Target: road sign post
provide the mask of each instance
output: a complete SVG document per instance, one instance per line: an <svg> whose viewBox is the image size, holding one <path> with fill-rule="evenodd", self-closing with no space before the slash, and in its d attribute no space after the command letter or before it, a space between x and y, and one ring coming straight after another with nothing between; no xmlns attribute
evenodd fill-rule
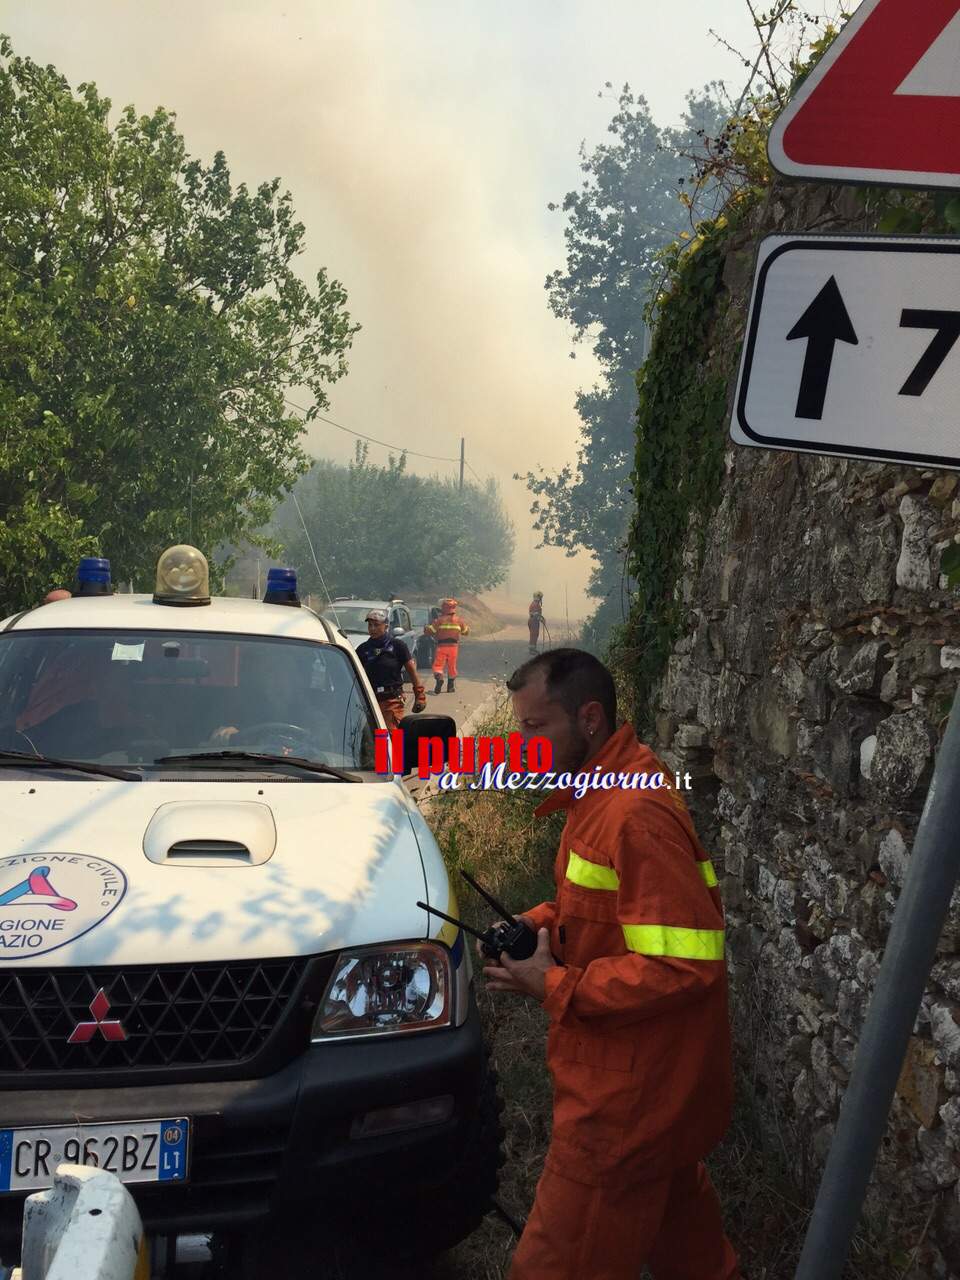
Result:
<svg viewBox="0 0 960 1280"><path fill-rule="evenodd" d="M960 432L955 411L960 392L960 241L945 238L799 235L767 237L760 247L731 427L733 441L745 445L960 470ZM768 154L773 167L786 176L845 183L960 189L960 0L864 0L777 119L768 138ZM960 785L960 696L958 691L937 762L802 1252L795 1280L837 1280L843 1270L960 866L955 816Z"/></svg>
<svg viewBox="0 0 960 1280"><path fill-rule="evenodd" d="M795 1280L836 1280L840 1277L860 1213L915 1020L960 868L960 843L956 831L957 788L960 777L960 695L958 691L940 750L864 1025L797 1270Z"/></svg>
<svg viewBox="0 0 960 1280"><path fill-rule="evenodd" d="M731 428L733 440L751 446L960 469L960 427L955 408L960 396L960 239L821 235L768 236L760 246ZM960 848L955 829L956 796L960 789L960 697L958 693L933 777L901 897L898 903L795 1280L835 1280L840 1276L861 1209L903 1060L960 866Z"/></svg>

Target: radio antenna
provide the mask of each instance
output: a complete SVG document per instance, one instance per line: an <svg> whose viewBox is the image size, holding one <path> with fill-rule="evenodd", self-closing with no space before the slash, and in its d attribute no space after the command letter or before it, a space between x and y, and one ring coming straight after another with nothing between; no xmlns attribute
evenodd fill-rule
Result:
<svg viewBox="0 0 960 1280"><path fill-rule="evenodd" d="M334 613L338 627L340 626L339 619L333 600L326 586L306 523L295 491L291 490L290 492L294 502L320 583L327 597L329 605Z"/></svg>
<svg viewBox="0 0 960 1280"><path fill-rule="evenodd" d="M513 916L490 894L478 884L469 873L461 869L461 874L470 886L481 895L490 906L500 914L501 918L511 925L515 925L517 923Z"/></svg>
<svg viewBox="0 0 960 1280"><path fill-rule="evenodd" d="M421 908L430 913L438 916L446 921L459 927L470 933L481 941L485 942L489 940L489 934L485 934L480 932L469 925L441 911L426 904L421 901L417 901L416 905Z"/></svg>

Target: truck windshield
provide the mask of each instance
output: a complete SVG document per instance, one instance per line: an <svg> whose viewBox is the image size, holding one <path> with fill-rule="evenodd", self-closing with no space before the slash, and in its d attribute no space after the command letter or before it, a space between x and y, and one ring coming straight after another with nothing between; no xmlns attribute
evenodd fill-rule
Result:
<svg viewBox="0 0 960 1280"><path fill-rule="evenodd" d="M322 616L347 633L358 633L366 635L367 631L366 617L371 608L377 606L344 606L338 605L324 610Z"/></svg>
<svg viewBox="0 0 960 1280"><path fill-rule="evenodd" d="M71 760L150 767L162 756L230 749L296 756L352 770L372 769L374 718L347 656L332 645L231 634L107 631L61 632L13 632L0 637L0 750L32 752Z"/></svg>

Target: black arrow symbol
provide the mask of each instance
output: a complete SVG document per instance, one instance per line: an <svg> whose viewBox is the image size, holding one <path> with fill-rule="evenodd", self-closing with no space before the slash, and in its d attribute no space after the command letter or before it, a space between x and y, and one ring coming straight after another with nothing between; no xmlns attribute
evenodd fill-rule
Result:
<svg viewBox="0 0 960 1280"><path fill-rule="evenodd" d="M832 275L788 334L787 340L808 339L795 414L796 418L822 419L835 345L839 340L857 346L858 341L835 278Z"/></svg>

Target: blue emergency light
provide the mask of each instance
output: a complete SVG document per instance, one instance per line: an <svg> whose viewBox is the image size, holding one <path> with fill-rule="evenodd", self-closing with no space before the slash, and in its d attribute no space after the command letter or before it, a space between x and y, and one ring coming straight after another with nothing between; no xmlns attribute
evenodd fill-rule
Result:
<svg viewBox="0 0 960 1280"><path fill-rule="evenodd" d="M78 596L99 596L112 594L110 563L108 559L99 557L85 557L80 560L77 571L77 589L74 594Z"/></svg>
<svg viewBox="0 0 960 1280"><path fill-rule="evenodd" d="M262 602L299 607L301 603L297 592L297 580L296 571L292 568L272 568L268 570L266 588Z"/></svg>

